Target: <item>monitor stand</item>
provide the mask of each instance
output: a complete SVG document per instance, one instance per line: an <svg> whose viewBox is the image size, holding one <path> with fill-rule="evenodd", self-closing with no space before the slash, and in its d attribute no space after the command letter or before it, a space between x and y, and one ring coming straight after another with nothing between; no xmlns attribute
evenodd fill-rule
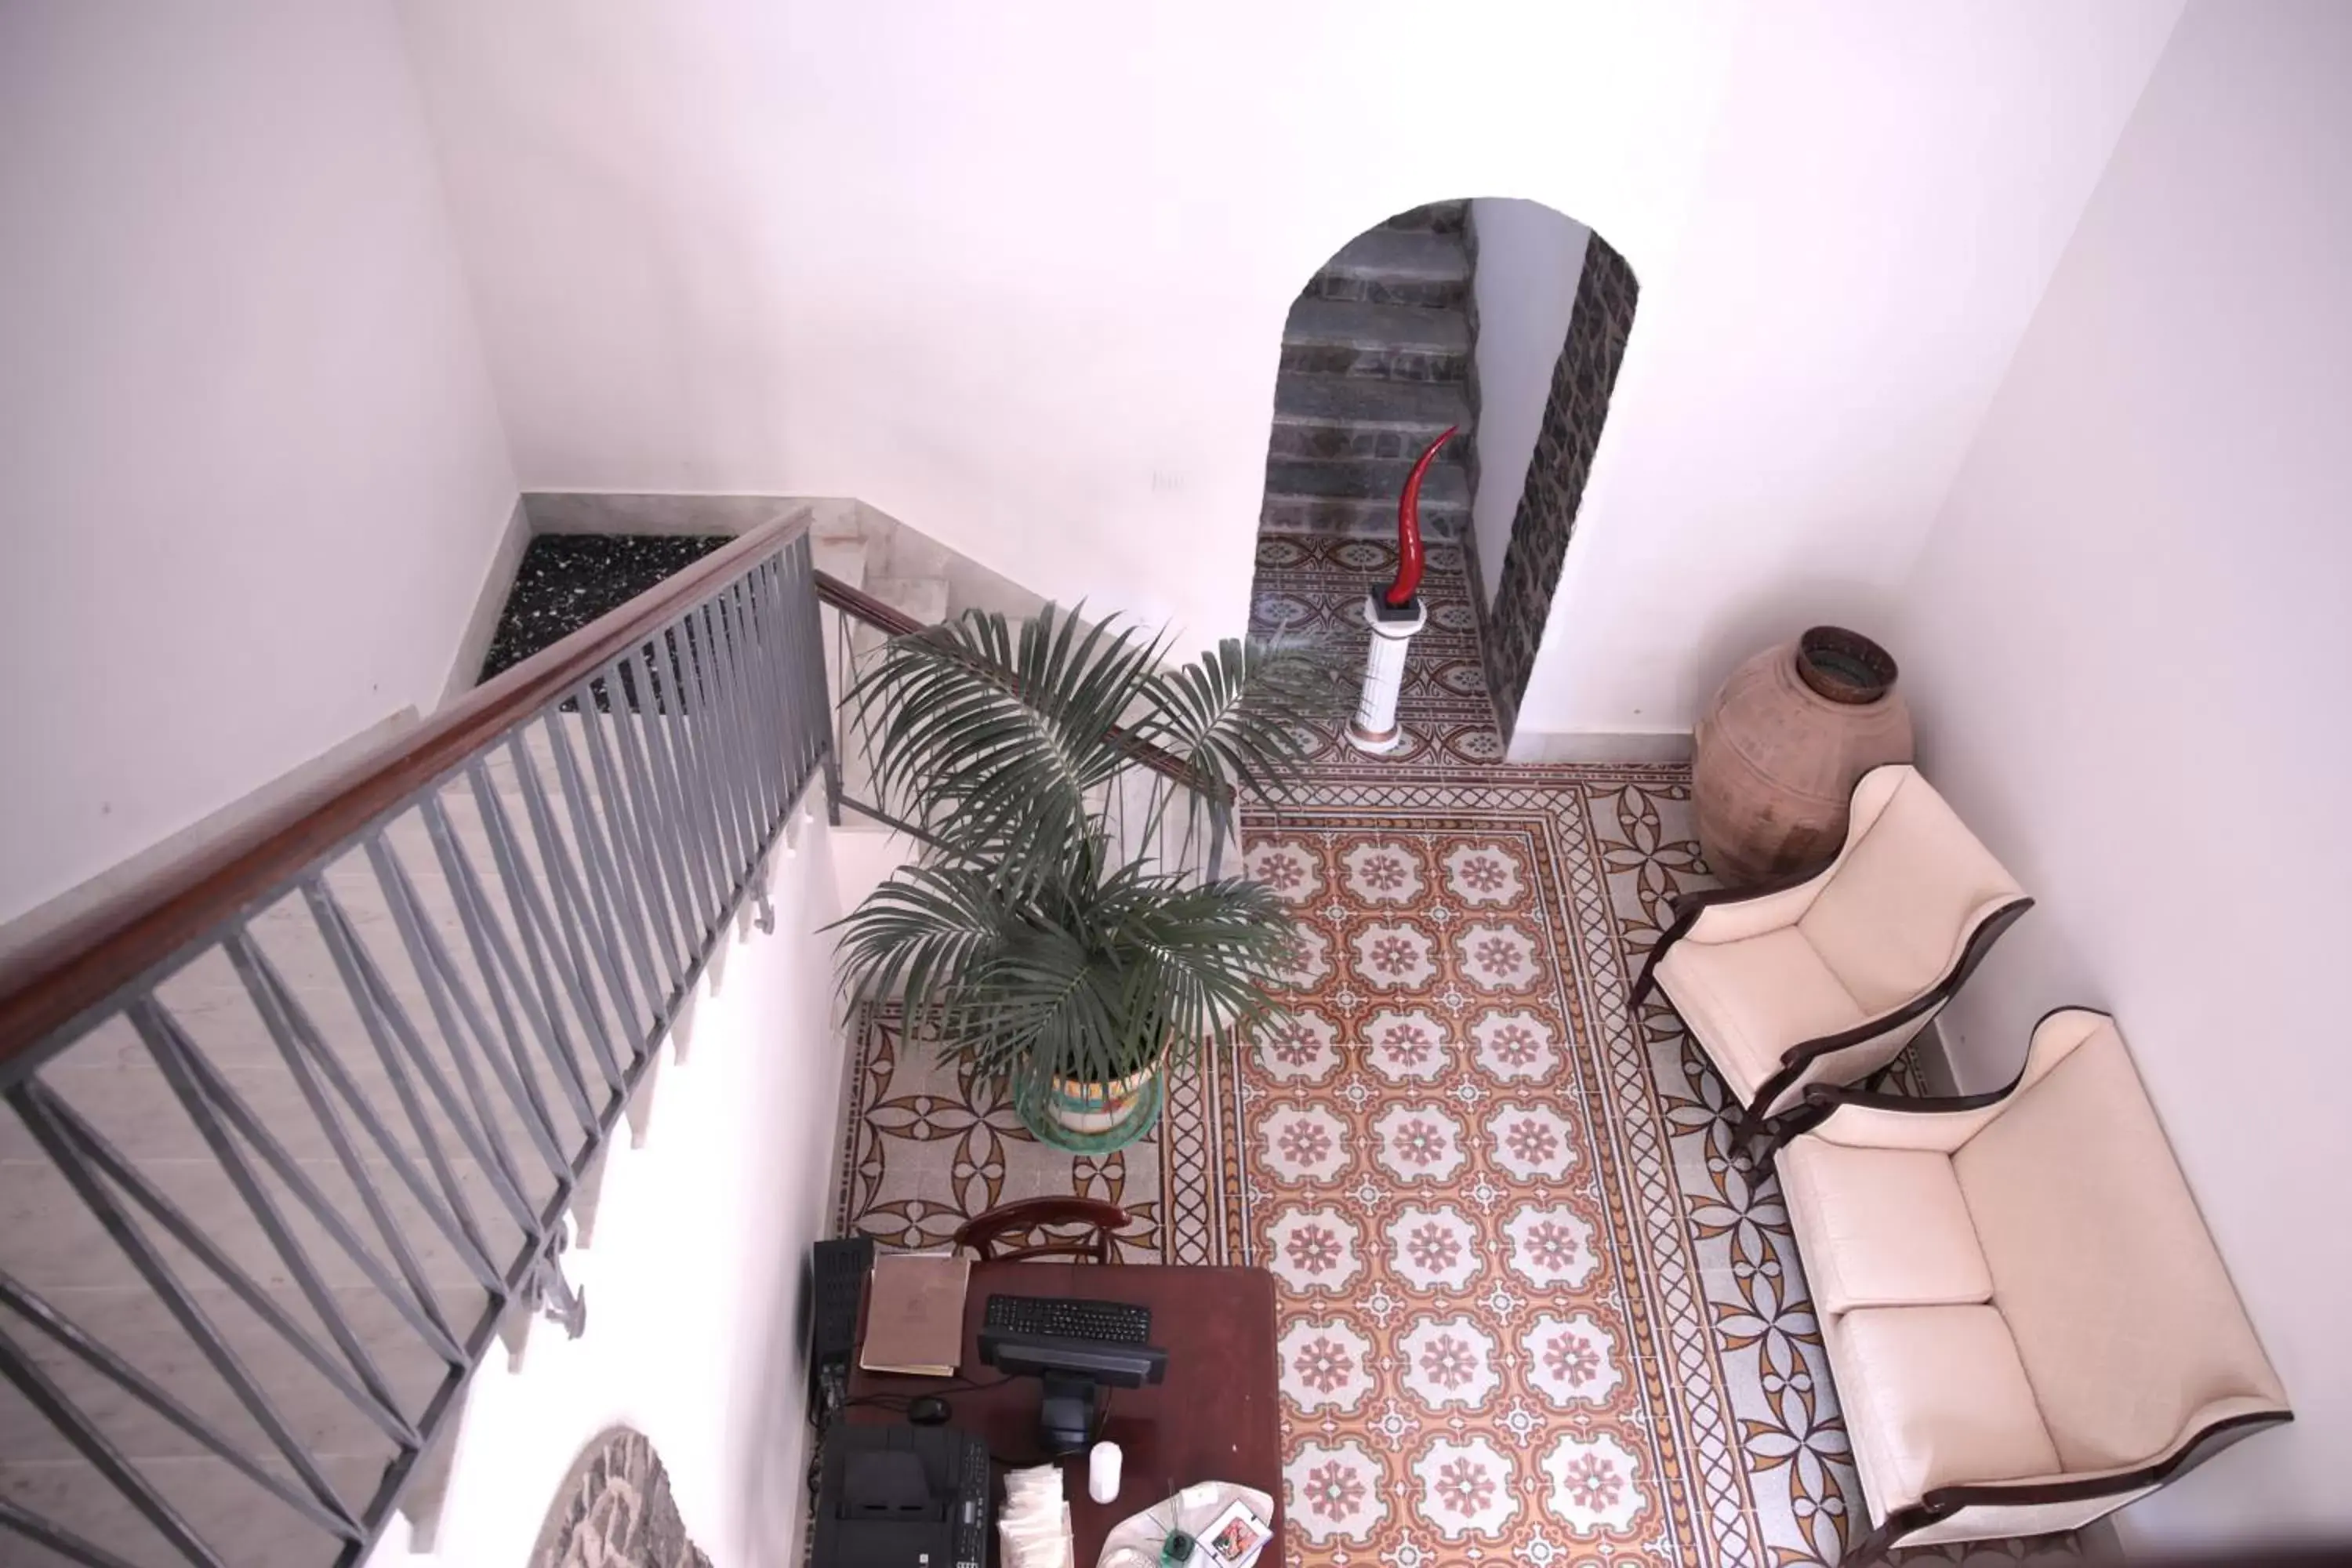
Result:
<svg viewBox="0 0 2352 1568"><path fill-rule="evenodd" d="M1040 1410L1040 1431L1043 1446L1048 1454L1059 1458L1082 1452L1089 1446L1099 1416L1099 1384L1092 1379L1049 1373L1042 1378L1043 1391Z"/></svg>

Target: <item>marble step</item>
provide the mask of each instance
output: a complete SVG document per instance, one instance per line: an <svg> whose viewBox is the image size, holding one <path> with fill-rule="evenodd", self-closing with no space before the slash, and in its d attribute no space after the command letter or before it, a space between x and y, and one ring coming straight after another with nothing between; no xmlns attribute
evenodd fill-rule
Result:
<svg viewBox="0 0 2352 1568"><path fill-rule="evenodd" d="M1262 526L1277 531L1393 535L1399 498L1412 464L1405 461L1311 462L1277 459L1269 463ZM1419 514L1425 539L1454 540L1467 527L1470 500L1466 470L1455 466L1434 464L1423 480Z"/></svg>
<svg viewBox="0 0 2352 1568"><path fill-rule="evenodd" d="M1286 327L1279 367L1284 373L1372 377L1417 382L1463 382L1469 374L1470 349L1466 318L1461 311L1307 298L1293 305Z"/></svg>
<svg viewBox="0 0 2352 1568"><path fill-rule="evenodd" d="M1437 467L1466 467L1472 415L1463 387L1457 384L1409 382L1342 375L1282 374L1277 379L1275 417L1269 452L1271 458L1332 461L1347 459L1412 459L1444 429L1453 426L1462 432L1440 451Z"/></svg>
<svg viewBox="0 0 2352 1568"><path fill-rule="evenodd" d="M1329 260L1310 283L1308 292L1318 299L1450 310L1461 309L1468 299L1471 279L1470 258L1460 233L1382 227L1360 235Z"/></svg>

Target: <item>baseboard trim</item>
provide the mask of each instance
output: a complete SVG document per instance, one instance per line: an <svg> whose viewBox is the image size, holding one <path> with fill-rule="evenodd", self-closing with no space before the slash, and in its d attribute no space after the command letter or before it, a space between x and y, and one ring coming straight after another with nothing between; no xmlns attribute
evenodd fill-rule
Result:
<svg viewBox="0 0 2352 1568"><path fill-rule="evenodd" d="M438 705L444 709L477 685L532 531L525 499L519 495L501 534L450 668Z"/></svg>
<svg viewBox="0 0 2352 1568"><path fill-rule="evenodd" d="M1580 731L1549 733L1520 730L1512 735L1507 750L1507 761L1515 763L1686 763L1693 754L1693 738L1688 731L1617 732Z"/></svg>
<svg viewBox="0 0 2352 1568"><path fill-rule="evenodd" d="M575 492L525 491L520 500L531 533L668 535L743 533L794 509L822 505L816 498L775 495L628 492Z"/></svg>

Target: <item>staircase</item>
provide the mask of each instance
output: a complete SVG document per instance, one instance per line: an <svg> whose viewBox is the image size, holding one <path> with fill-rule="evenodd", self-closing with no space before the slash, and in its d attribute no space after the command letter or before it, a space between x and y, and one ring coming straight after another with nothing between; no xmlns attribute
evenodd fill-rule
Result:
<svg viewBox="0 0 2352 1568"><path fill-rule="evenodd" d="M1420 506L1423 533L1432 540L1458 540L1468 531L1471 338L1469 310L1472 266L1464 234L1466 203L1456 202L1413 209L1352 240L1313 279L1289 313L1283 342L1261 526L1270 531L1392 535L1399 496L1414 458L1447 426L1461 426L1424 480Z"/></svg>
<svg viewBox="0 0 2352 1568"><path fill-rule="evenodd" d="M768 866L830 745L808 551L798 525L772 524L509 674L208 858L163 872L0 973L0 1563L351 1568L380 1537L429 1548L439 1483L478 1364L579 1326L559 1255L592 1239L609 1140L650 1108L652 1077L751 903L765 908Z"/></svg>

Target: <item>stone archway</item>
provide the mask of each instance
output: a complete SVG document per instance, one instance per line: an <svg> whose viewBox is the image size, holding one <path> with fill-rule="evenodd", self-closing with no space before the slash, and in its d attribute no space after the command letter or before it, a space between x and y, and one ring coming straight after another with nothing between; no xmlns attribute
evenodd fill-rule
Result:
<svg viewBox="0 0 2352 1568"><path fill-rule="evenodd" d="M1398 496L1416 456L1448 426L1458 431L1425 475L1419 511L1429 551L1429 627L1415 638L1404 686L1405 741L1391 760L1490 763L1503 760L1546 626L1639 297L1627 260L1589 226L1538 202L1479 197L1414 207L1356 236L1313 275L1285 321L1268 454L1252 629L1362 641L1361 596L1391 562Z"/></svg>
<svg viewBox="0 0 2352 1568"><path fill-rule="evenodd" d="M633 1429L616 1426L589 1443L557 1489L531 1557L531 1568L711 1568L710 1560L689 1541L670 1491L667 1473L648 1439Z"/></svg>

